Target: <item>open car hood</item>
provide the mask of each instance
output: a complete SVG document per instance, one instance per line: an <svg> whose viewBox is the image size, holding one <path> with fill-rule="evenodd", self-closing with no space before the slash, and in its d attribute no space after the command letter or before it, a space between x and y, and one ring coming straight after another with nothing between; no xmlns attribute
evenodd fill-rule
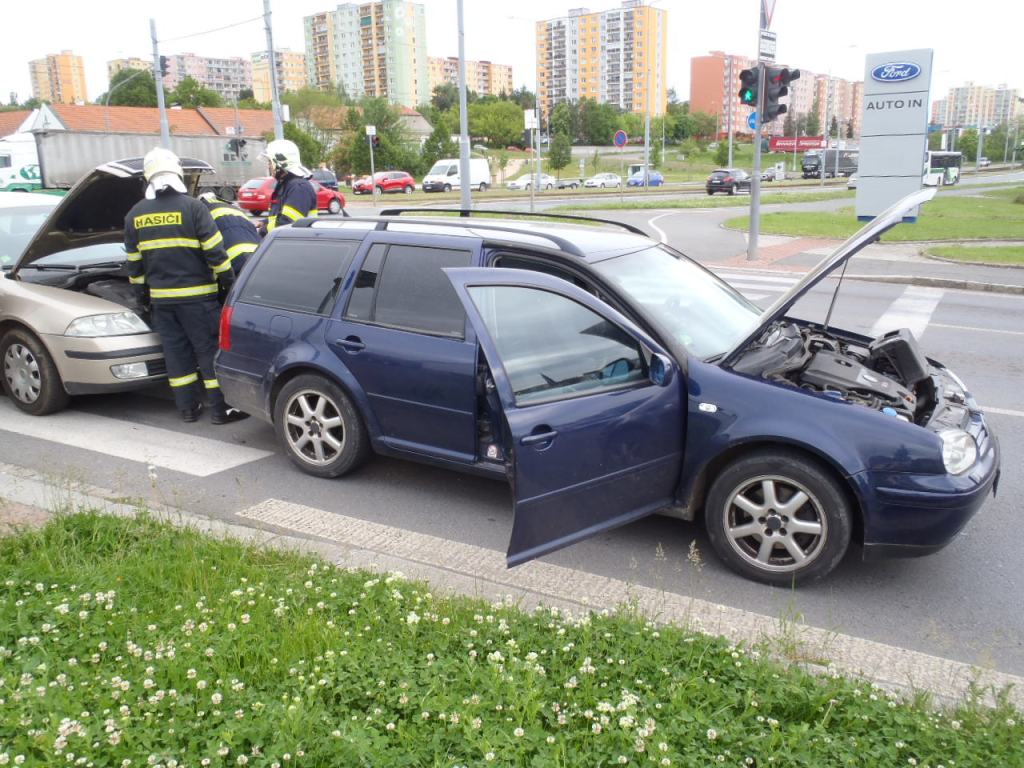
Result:
<svg viewBox="0 0 1024 768"><path fill-rule="evenodd" d="M832 253L806 274L788 291L762 313L748 334L721 358L720 364L725 367L735 360L751 342L760 337L766 328L784 316L800 298L837 268L843 265L866 246L874 242L885 232L914 214L917 207L933 198L937 188L924 188L904 197L873 219L843 243Z"/></svg>
<svg viewBox="0 0 1024 768"><path fill-rule="evenodd" d="M146 185L143 175L143 158L130 158L104 164L96 168L76 183L63 198L29 242L11 270L10 276L15 277L20 268L52 254L89 245L114 242L123 240L124 220L129 210L144 196ZM202 174L215 172L213 168L203 160L180 158L187 189L195 195Z"/></svg>

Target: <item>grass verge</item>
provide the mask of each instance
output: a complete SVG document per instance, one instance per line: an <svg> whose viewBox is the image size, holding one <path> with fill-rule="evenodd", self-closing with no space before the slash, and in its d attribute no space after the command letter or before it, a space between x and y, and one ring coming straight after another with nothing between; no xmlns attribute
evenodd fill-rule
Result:
<svg viewBox="0 0 1024 768"><path fill-rule="evenodd" d="M670 199L646 200L607 201L591 204L576 204L557 206L549 209L554 212L563 212L601 210L629 210L746 207L750 206L750 196L746 194L734 196L707 196L702 194ZM808 202L847 198L853 198L854 192L845 190L834 190L822 192L794 193L761 193L761 204L774 204Z"/></svg>
<svg viewBox="0 0 1024 768"><path fill-rule="evenodd" d="M934 246L927 249L927 253L941 258L969 262L987 263L999 265L1024 265L1024 246L996 246L992 247L976 246Z"/></svg>
<svg viewBox="0 0 1024 768"><path fill-rule="evenodd" d="M1014 201L1024 190L1019 187L994 191L978 196L940 195L924 206L920 217L915 224L896 227L883 235L883 240L890 242L941 240L1024 240L1024 206ZM761 233L844 239L858 230L863 225L854 217L854 209L850 207L831 212L787 212L771 213L761 217ZM736 217L725 222L724 227L742 230L749 229L749 217Z"/></svg>
<svg viewBox="0 0 1024 768"><path fill-rule="evenodd" d="M552 608L525 613L511 605L435 597L424 584L337 569L313 558L218 541L159 523L82 514L56 519L40 531L0 540L0 763L33 766L425 766L581 766L633 765L830 766L983 766L1024 764L1024 727L1018 713L1004 704L990 710L972 699L951 712L934 712L923 698L904 703L865 684L785 669L750 650L633 617L628 611L571 618Z"/></svg>

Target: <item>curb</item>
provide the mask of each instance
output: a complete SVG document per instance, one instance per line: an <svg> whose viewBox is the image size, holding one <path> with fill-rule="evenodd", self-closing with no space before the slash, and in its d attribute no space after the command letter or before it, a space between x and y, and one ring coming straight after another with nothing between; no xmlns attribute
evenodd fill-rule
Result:
<svg viewBox="0 0 1024 768"><path fill-rule="evenodd" d="M775 660L818 674L841 675L867 680L884 689L911 696L923 689L945 704L956 704L981 689L981 700L994 706L997 692L1005 689L1010 702L1024 709L1024 677L1005 673L752 612L539 561L508 570L500 552L273 499L266 500L236 514L237 523L214 519L171 507L152 510L121 502L113 492L45 477L31 470L0 462L0 500L44 510L71 511L89 509L120 517L134 517L144 513L158 520L220 538L232 538L257 547L272 547L317 555L341 567L382 572L398 572L407 577L424 580L445 593L495 600L513 600L526 609L539 605L557 606L578 613L627 606L660 623L670 623L747 644L767 642L788 651Z"/></svg>
<svg viewBox="0 0 1024 768"><path fill-rule="evenodd" d="M930 260L952 264L1017 270L1024 270L1024 264L1002 264L986 262L967 261L955 259L951 259L938 256L922 251L921 255Z"/></svg>

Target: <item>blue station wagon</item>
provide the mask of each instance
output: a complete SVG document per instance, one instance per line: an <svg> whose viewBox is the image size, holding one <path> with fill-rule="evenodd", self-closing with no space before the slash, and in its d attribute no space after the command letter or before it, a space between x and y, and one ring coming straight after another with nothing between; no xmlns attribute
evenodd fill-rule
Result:
<svg viewBox="0 0 1024 768"><path fill-rule="evenodd" d="M855 541L867 557L921 555L937 551L957 535L998 483L998 446L971 394L951 371L922 355L912 334L899 329L875 339L786 317L797 298L934 193L932 189L909 197L863 228L770 308L763 311L700 265L629 225L486 218L470 211L457 218L411 218L396 210L368 219L313 218L274 232L251 259L223 309L217 375L229 403L273 424L285 452L301 470L325 478L349 473L372 452L493 477L511 483L515 508L507 562L512 566L653 513L703 520L717 554L737 573L769 583L790 584L820 578L832 570Z"/></svg>

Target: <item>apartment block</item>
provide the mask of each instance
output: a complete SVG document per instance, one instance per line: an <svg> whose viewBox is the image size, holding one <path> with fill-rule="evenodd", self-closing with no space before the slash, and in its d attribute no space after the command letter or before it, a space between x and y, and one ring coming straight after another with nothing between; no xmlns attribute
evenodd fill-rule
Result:
<svg viewBox="0 0 1024 768"><path fill-rule="evenodd" d="M423 5L405 0L375 0L374 2L340 4L336 9L304 17L305 49L308 83L314 87L325 90L341 87L349 96L357 98L367 96L385 98L392 103L411 107L429 100L430 93L426 44L425 12Z"/></svg>
<svg viewBox="0 0 1024 768"><path fill-rule="evenodd" d="M241 57L222 58L218 57L204 57L191 53L168 55L168 74L163 80L166 88L171 89L175 88L187 77L191 77L203 86L216 92L224 99L229 102L237 100L242 89L252 89L252 65L249 60Z"/></svg>
<svg viewBox="0 0 1024 768"><path fill-rule="evenodd" d="M839 129L839 138L846 138L848 134L848 127L852 125L852 132L854 137L860 136L863 101L863 82L808 73L813 80L819 108L819 121L824 133L830 129L834 115L837 121Z"/></svg>
<svg viewBox="0 0 1024 768"><path fill-rule="evenodd" d="M306 56L303 52L299 52L283 49L274 51L275 68L277 75L277 83L280 93L299 90L307 86ZM272 98L269 55L265 50L251 54L252 84L254 99L258 102L270 102Z"/></svg>
<svg viewBox="0 0 1024 768"><path fill-rule="evenodd" d="M993 127L1001 123L1012 121L1023 114L1019 91L1003 85L993 88L973 84L969 82L962 86L949 89L946 99L938 100L932 104L932 122L947 127Z"/></svg>
<svg viewBox="0 0 1024 768"><path fill-rule="evenodd" d="M59 104L83 103L88 101L82 56L75 55L72 51L66 50L58 54L49 54L44 58L30 61L29 65L33 96L41 100Z"/></svg>
<svg viewBox="0 0 1024 768"><path fill-rule="evenodd" d="M107 62L108 77L108 81L113 80L114 76L119 72L127 69L134 70L153 70L153 60L132 57L112 60Z"/></svg>
<svg viewBox="0 0 1024 768"><path fill-rule="evenodd" d="M642 0L625 0L619 9L591 13L588 9L571 9L568 16L536 22L538 89L542 111L548 114L558 103L589 98L602 103L611 103L624 110L656 116L664 114L667 104L667 11L649 6Z"/></svg>
<svg viewBox="0 0 1024 768"><path fill-rule="evenodd" d="M467 88L481 96L490 95L498 96L502 93L510 93L514 90L512 70L510 65L497 64L487 61L476 61L466 60L466 76ZM458 57L428 57L428 80L429 90L432 95L434 88L444 83L458 84Z"/></svg>
<svg viewBox="0 0 1024 768"><path fill-rule="evenodd" d="M729 54L719 51L714 51L707 55L691 58L690 105L691 112L701 112L717 116L720 134L728 132L730 124L734 133L748 133L747 120L752 109L740 103L738 96L739 88L739 72L754 66L757 62L747 57Z"/></svg>

